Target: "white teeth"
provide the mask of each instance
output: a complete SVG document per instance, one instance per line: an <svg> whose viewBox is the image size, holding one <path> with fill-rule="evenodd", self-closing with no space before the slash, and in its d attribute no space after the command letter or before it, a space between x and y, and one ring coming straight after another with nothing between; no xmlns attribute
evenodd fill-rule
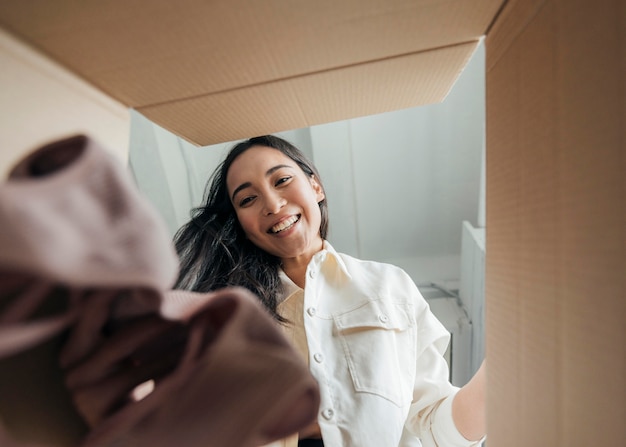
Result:
<svg viewBox="0 0 626 447"><path fill-rule="evenodd" d="M273 233L277 233L282 231L290 227L299 220L299 216L293 216L288 219L287 219L272 227L270 231Z"/></svg>

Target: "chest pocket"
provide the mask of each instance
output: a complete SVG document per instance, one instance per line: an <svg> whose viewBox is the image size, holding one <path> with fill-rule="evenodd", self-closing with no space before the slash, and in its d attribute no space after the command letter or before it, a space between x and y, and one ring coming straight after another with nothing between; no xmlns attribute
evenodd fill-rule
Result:
<svg viewBox="0 0 626 447"><path fill-rule="evenodd" d="M408 305L390 303L378 300L369 302L358 308L334 317L335 328L342 345L352 381L357 392L370 393L380 396L402 407L412 400L413 379L415 375L416 334L414 314Z"/></svg>

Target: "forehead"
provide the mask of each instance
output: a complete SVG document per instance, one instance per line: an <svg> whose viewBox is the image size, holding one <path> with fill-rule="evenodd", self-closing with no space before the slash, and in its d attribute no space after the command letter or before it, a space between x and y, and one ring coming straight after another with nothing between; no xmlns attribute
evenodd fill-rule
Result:
<svg viewBox="0 0 626 447"><path fill-rule="evenodd" d="M252 182L258 177L264 177L269 170L278 165L284 165L295 168L299 167L291 158L284 154L279 150L271 147L261 146L253 146L241 154L234 160L228 169L226 181L229 191L244 182Z"/></svg>

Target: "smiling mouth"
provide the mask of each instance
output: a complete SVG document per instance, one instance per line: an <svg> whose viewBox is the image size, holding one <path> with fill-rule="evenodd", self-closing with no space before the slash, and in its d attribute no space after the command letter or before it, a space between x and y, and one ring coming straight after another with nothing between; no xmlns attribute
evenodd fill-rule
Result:
<svg viewBox="0 0 626 447"><path fill-rule="evenodd" d="M273 226L268 232L268 233L272 234L276 234L286 230L292 227L295 223L299 221L300 217L300 215L295 215Z"/></svg>

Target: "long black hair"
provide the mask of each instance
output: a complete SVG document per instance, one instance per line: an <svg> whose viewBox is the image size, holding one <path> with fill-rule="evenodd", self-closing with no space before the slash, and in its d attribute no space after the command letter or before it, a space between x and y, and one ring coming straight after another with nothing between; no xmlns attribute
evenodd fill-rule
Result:
<svg viewBox="0 0 626 447"><path fill-rule="evenodd" d="M253 292L277 320L284 321L277 313L277 297L281 290L281 283L279 277L280 259L258 248L247 239L240 225L228 194L226 182L228 170L235 159L253 146L262 146L277 149L296 163L308 177L314 176L315 180L323 187L318 171L310 160L299 150L289 142L276 136L267 135L249 139L235 145L212 174L208 181L202 206L192 209L192 219L179 229L174 236L174 244L180 260L180 273L174 288L203 292L207 292L227 286L242 286ZM321 214L320 236L325 240L328 230L328 210L326 198L319 202Z"/></svg>

